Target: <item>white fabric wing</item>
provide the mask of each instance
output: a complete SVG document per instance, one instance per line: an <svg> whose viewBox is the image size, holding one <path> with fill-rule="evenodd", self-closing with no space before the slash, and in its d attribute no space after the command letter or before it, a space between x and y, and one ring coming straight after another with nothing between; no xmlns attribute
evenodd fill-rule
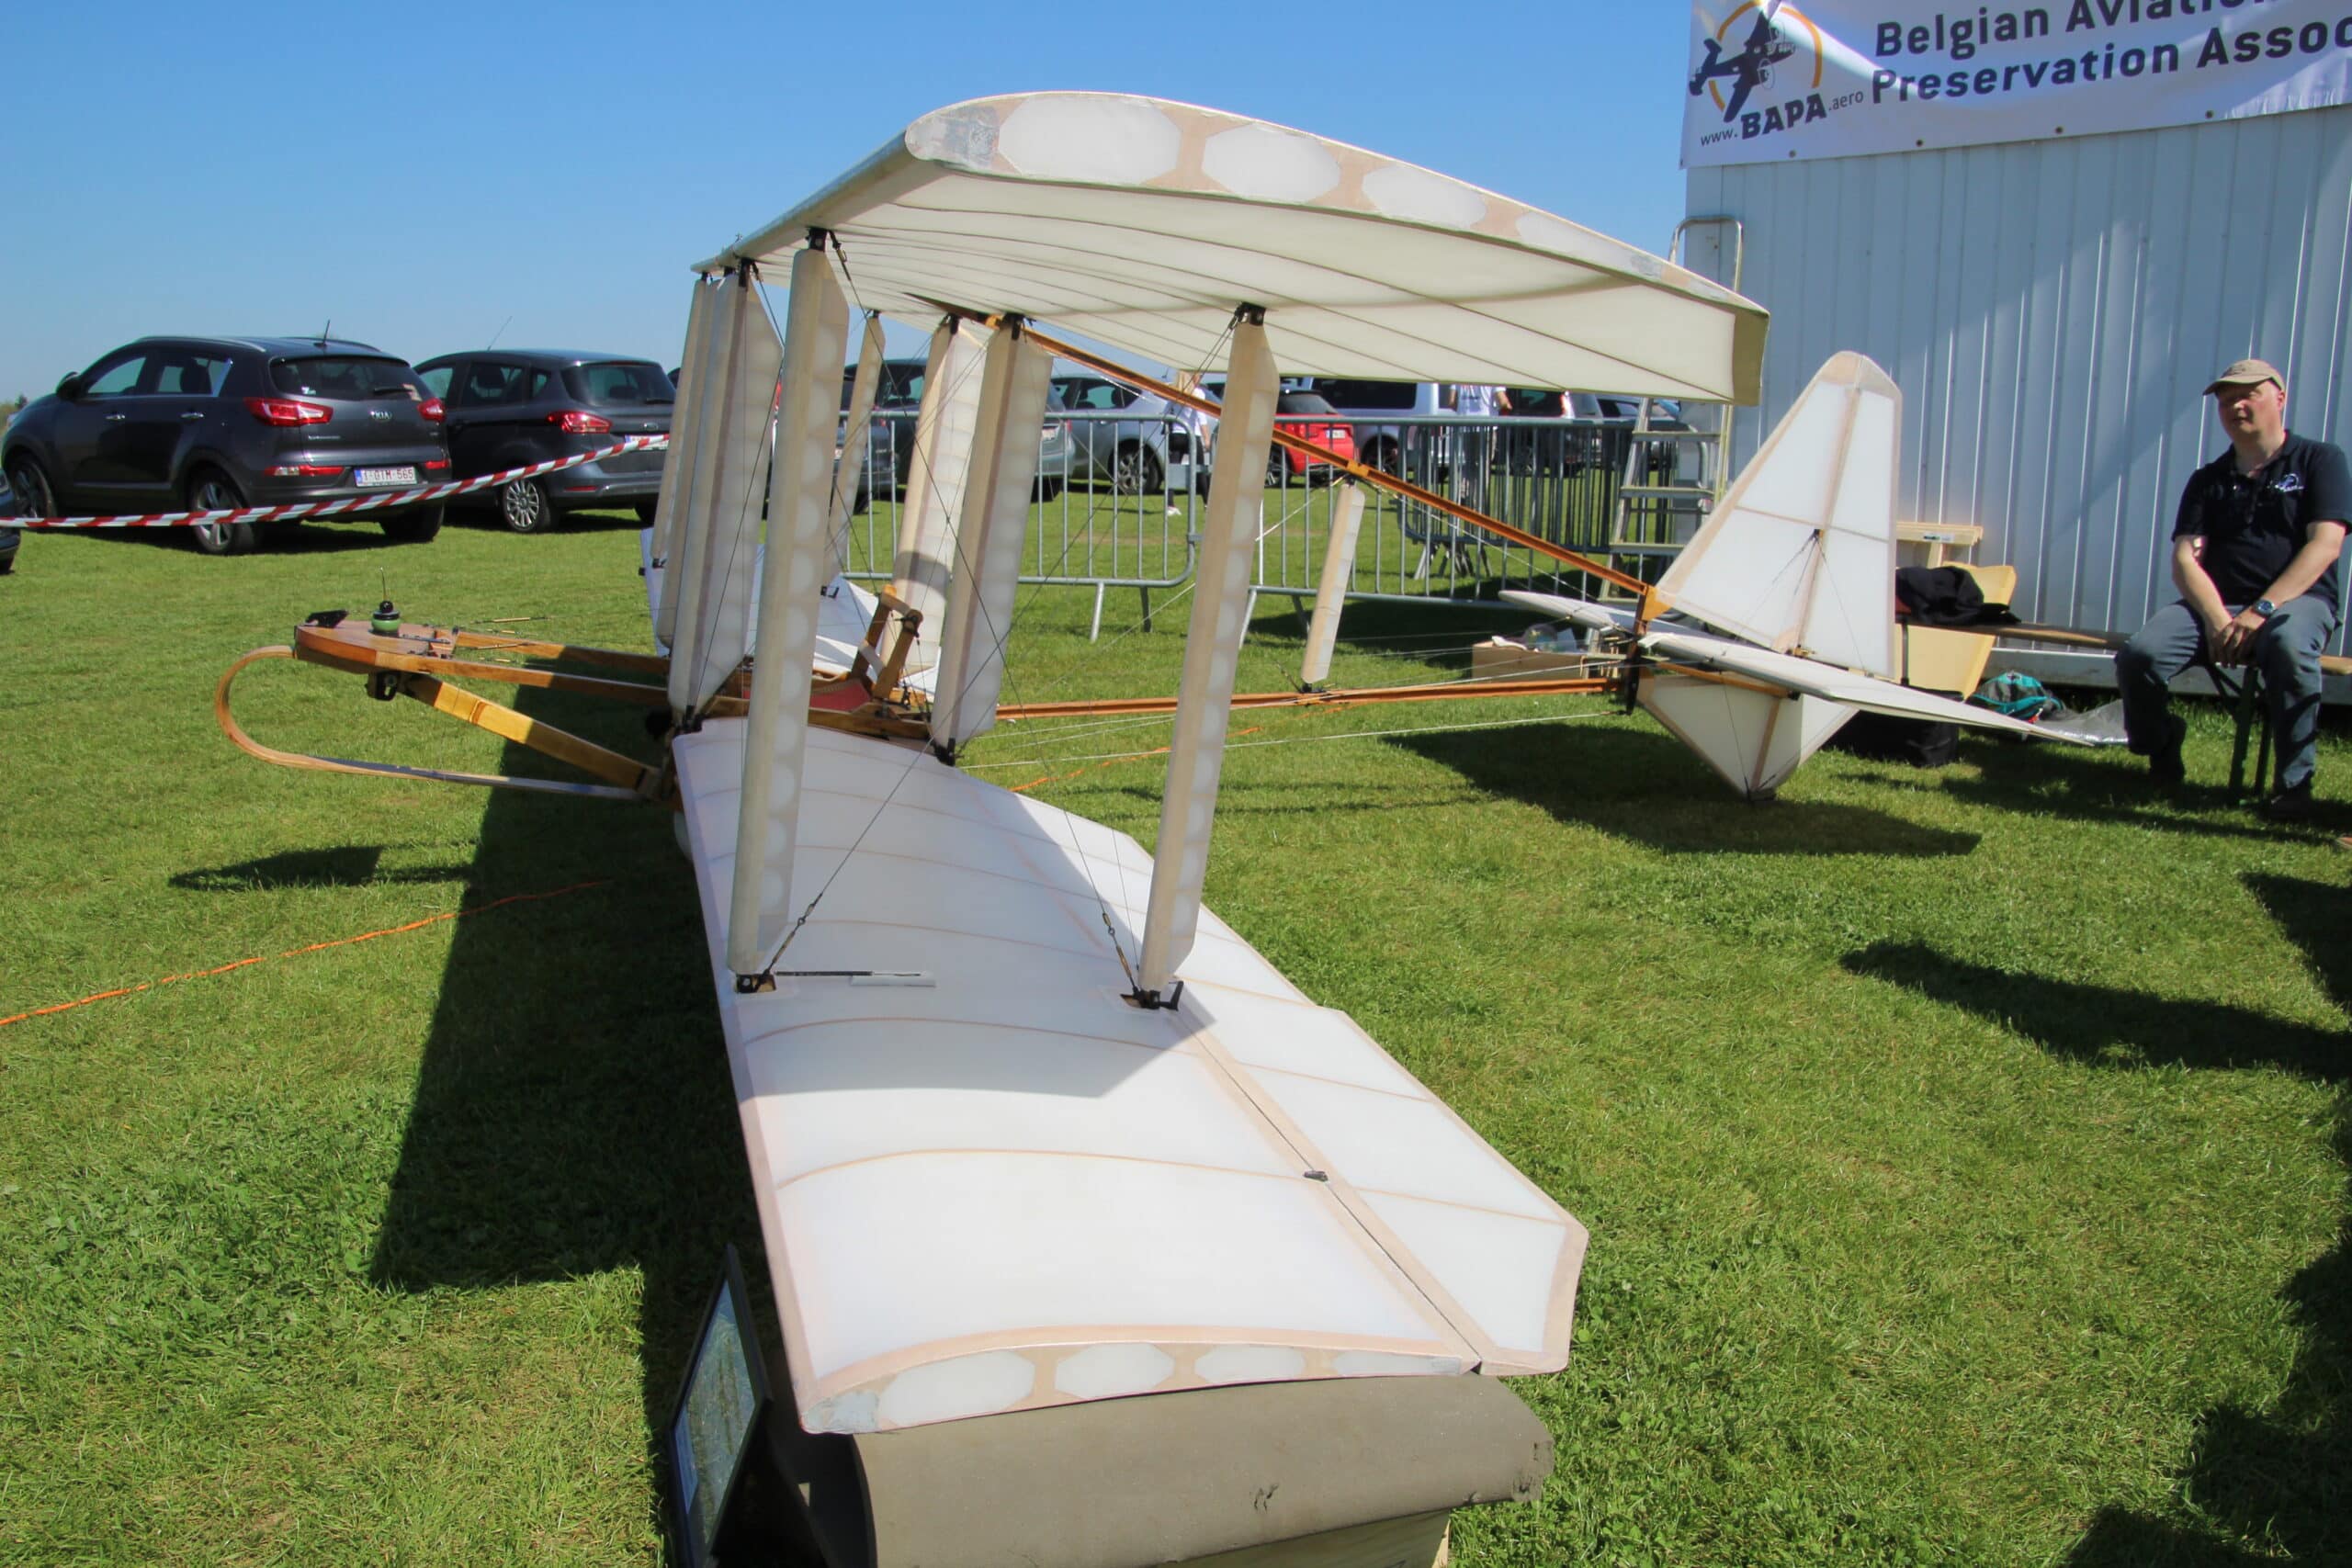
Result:
<svg viewBox="0 0 2352 1568"><path fill-rule="evenodd" d="M1282 126L1189 105L1117 94L1054 92L978 98L926 114L854 170L729 248L715 268L746 257L775 268L817 228L835 236L865 304L907 321L933 320L938 301L1051 322L1165 365L1197 369L1214 362L1237 303L1264 306L1272 352L1287 371L1487 385L1578 388L1747 402L1758 398L1766 316L1758 306L1690 272L1564 219L1428 169Z"/></svg>

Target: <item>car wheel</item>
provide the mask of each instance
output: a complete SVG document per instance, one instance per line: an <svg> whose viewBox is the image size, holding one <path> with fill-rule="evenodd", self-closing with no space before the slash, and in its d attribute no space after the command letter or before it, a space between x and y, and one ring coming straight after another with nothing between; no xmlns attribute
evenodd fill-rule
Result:
<svg viewBox="0 0 2352 1568"><path fill-rule="evenodd" d="M1368 459L1372 466L1392 476L1402 476L1401 457L1397 442L1384 438L1372 443Z"/></svg>
<svg viewBox="0 0 2352 1568"><path fill-rule="evenodd" d="M1290 465L1286 450L1279 446L1272 446L1269 450L1265 483L1270 488L1280 488L1287 483L1290 472Z"/></svg>
<svg viewBox="0 0 2352 1568"><path fill-rule="evenodd" d="M397 544L420 544L431 541L439 532L443 523L444 510L443 506L434 506L383 518L379 525L388 540Z"/></svg>
<svg viewBox="0 0 2352 1568"><path fill-rule="evenodd" d="M654 524L658 512L658 502L639 502L635 504L634 513L640 525L650 527Z"/></svg>
<svg viewBox="0 0 2352 1568"><path fill-rule="evenodd" d="M38 461L28 456L18 454L8 460L6 470L8 484L15 493L22 515L38 518L62 515L43 469Z"/></svg>
<svg viewBox="0 0 2352 1568"><path fill-rule="evenodd" d="M499 490L499 502L502 519L511 532L527 535L544 533L552 530L556 521L555 509L544 484L540 480L527 479L512 481Z"/></svg>
<svg viewBox="0 0 2352 1568"><path fill-rule="evenodd" d="M1159 491L1162 488L1164 469L1157 455L1136 442L1121 444L1114 456L1112 477L1114 493L1123 495L1142 495Z"/></svg>
<svg viewBox="0 0 2352 1568"><path fill-rule="evenodd" d="M211 556L234 556L251 553L257 547L258 535L252 521L193 525L189 530L198 551ZM188 480L185 501L189 511L207 512L240 509L249 502L232 480L216 469L201 469Z"/></svg>
<svg viewBox="0 0 2352 1568"><path fill-rule="evenodd" d="M1060 497L1065 488L1063 479L1057 476L1039 479L1034 488L1034 499L1038 503L1050 504Z"/></svg>

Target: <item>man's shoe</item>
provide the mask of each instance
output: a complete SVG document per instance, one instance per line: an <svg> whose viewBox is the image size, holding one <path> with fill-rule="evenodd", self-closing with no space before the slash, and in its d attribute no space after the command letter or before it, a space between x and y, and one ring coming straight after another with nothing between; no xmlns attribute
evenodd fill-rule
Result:
<svg viewBox="0 0 2352 1568"><path fill-rule="evenodd" d="M2163 786L2176 786L2185 782L2186 774L2182 753L2182 747L2188 728L2184 717L2177 714L2167 714L2165 718L2165 740L2149 755L2150 775L2153 782Z"/></svg>
<svg viewBox="0 0 2352 1568"><path fill-rule="evenodd" d="M2262 807L2263 816L2268 820L2280 823L2300 823L2309 820L2312 814L2312 790L2309 782L2300 785L2279 791L2267 798Z"/></svg>

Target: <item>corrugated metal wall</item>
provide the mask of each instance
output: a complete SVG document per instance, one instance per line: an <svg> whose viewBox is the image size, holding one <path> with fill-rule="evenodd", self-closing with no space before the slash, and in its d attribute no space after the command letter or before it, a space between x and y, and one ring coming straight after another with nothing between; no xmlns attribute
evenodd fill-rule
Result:
<svg viewBox="0 0 2352 1568"><path fill-rule="evenodd" d="M2352 446L2352 107L2148 131L1968 149L1691 170L1686 210L1741 217L1747 235L1744 291L1772 310L1762 407L1736 415L1735 469L1830 353L1864 351L1893 373L1905 395L1903 516L1985 526L1979 559L2018 566L2019 614L2046 622L2130 631L2171 593L2167 544L2177 497L2189 472L2225 446L2200 390L2217 368L2249 353L2272 360L2290 378L2290 428ZM1727 280L1731 258L1716 230L1696 230L1687 248L1694 268Z"/></svg>

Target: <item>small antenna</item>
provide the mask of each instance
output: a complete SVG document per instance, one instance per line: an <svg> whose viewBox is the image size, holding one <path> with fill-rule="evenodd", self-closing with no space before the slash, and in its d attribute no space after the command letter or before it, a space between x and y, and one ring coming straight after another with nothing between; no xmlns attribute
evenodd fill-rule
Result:
<svg viewBox="0 0 2352 1568"><path fill-rule="evenodd" d="M332 334L332 318L329 317L319 337L316 341L319 346L325 346Z"/></svg>
<svg viewBox="0 0 2352 1568"><path fill-rule="evenodd" d="M494 346L499 338L512 322L513 317L511 312L498 330L492 336L489 343L484 345L487 349Z"/></svg>

